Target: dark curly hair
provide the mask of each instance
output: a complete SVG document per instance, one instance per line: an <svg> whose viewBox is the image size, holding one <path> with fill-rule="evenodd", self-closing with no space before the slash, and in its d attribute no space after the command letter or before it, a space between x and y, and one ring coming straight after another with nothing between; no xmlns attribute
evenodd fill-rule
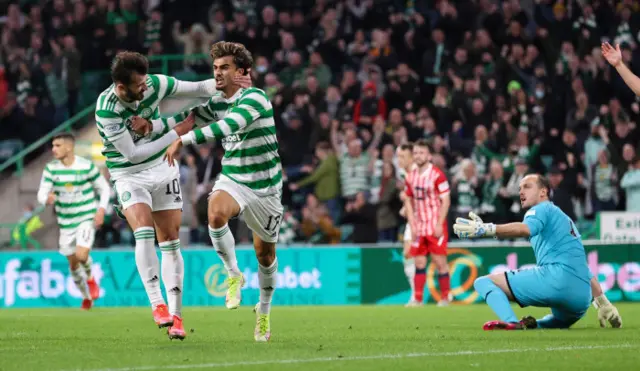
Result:
<svg viewBox="0 0 640 371"><path fill-rule="evenodd" d="M210 54L213 60L232 55L234 63L238 69L243 69L246 75L253 64L253 59L252 55L243 44L232 42L221 41L212 45Z"/></svg>
<svg viewBox="0 0 640 371"><path fill-rule="evenodd" d="M118 53L113 60L111 67L111 77L113 82L128 85L133 82L133 73L136 73L140 75L145 75L148 73L149 65L147 58L140 53L127 51L123 51Z"/></svg>

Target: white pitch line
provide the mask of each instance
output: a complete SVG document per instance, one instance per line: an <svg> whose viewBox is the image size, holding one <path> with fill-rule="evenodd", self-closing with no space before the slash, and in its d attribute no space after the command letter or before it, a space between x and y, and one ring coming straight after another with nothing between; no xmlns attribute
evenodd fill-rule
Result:
<svg viewBox="0 0 640 371"><path fill-rule="evenodd" d="M481 351L472 351L474 350L451 352L417 353L401 354L390 354L363 356L333 357L329 357L302 359L271 360L263 361L250 361L228 362L200 364L168 365L144 366L137 366L121 368L95 369L89 369L83 371L132 371L165 370L192 369L201 368L221 368L243 366L253 366L312 363L372 360L395 359L427 357L452 356L487 355L492 354L508 353L531 352L529 351L545 352L585 350L606 349L633 348L640 347L640 345L634 344L616 344L610 345L569 346L559 347L533 348L504 349Z"/></svg>

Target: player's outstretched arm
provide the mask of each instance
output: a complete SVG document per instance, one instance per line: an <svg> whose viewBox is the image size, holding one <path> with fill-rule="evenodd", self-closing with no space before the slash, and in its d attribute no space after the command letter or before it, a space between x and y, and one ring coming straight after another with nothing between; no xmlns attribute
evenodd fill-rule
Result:
<svg viewBox="0 0 640 371"><path fill-rule="evenodd" d="M240 100L236 106L231 109L225 118L214 122L204 127L196 129L182 136L181 141L183 145L196 144L201 144L223 138L239 131L251 124L259 118L264 118L274 116L267 97L262 93L257 91L248 94ZM206 120L213 121L214 103L210 101L210 105L203 109L195 113L196 119L196 124L201 121ZM271 130L266 127L265 130Z"/></svg>
<svg viewBox="0 0 640 371"><path fill-rule="evenodd" d="M171 96L179 98L209 98L217 92L215 78L194 82L178 80L172 77L163 75L155 75L162 79L166 79L168 84L167 92L169 93L165 96ZM234 79L234 83L243 88L249 88L252 84L250 74L239 76Z"/></svg>
<svg viewBox="0 0 640 371"><path fill-rule="evenodd" d="M203 127L216 120L214 117L215 103L210 99L209 101L181 112L169 117L164 117L151 120L152 129L150 133L158 135L163 135L167 133L185 120L191 115L193 116L195 121L192 126L193 130L197 127Z"/></svg>
<svg viewBox="0 0 640 371"><path fill-rule="evenodd" d="M123 121L120 116L115 113L107 111L96 111L96 121L101 131L107 140L131 163L136 164L145 160L163 150L182 135L186 133L193 126L192 121L187 119L157 140L138 146L136 146Z"/></svg>
<svg viewBox="0 0 640 371"><path fill-rule="evenodd" d="M239 100L237 105L231 109L225 118L214 122L206 126L197 128L183 135L168 148L165 157L170 165L174 164L175 154L179 152L183 145L201 144L223 138L239 131L251 124L259 118L273 117L273 111L265 94L259 91L255 91L248 94ZM191 112L190 116L194 117L198 127L202 121L209 122L213 121L216 103L211 100L207 104L194 108ZM264 131L275 130L274 128L265 127Z"/></svg>
<svg viewBox="0 0 640 371"><path fill-rule="evenodd" d="M493 223L486 223L478 216L474 212L469 212L469 219L463 218L457 218L454 227L454 233L460 238L477 238L484 237L509 238L527 238L531 236L532 232L530 227L528 224L517 222L505 224L497 225Z"/></svg>
<svg viewBox="0 0 640 371"><path fill-rule="evenodd" d="M182 81L169 76L161 75L155 75L161 82L165 81L166 89L166 93L165 97L170 96L178 98L209 98L217 92L215 85L215 79L210 79L196 82ZM186 118L190 113L199 107L209 105L209 101L201 105L179 113L175 115L154 120L151 120L151 133L155 135L162 135L168 132ZM243 88L249 88L252 84L250 74L235 77L234 83ZM214 120L204 120L199 124L204 125Z"/></svg>
<svg viewBox="0 0 640 371"><path fill-rule="evenodd" d="M529 227L525 223L517 222L505 224L500 225L496 225L496 236L499 238L527 238L531 235Z"/></svg>

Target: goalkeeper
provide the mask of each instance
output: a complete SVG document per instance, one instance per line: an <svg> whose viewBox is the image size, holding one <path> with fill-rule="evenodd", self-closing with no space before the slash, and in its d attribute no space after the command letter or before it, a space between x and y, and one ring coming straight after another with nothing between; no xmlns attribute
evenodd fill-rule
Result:
<svg viewBox="0 0 640 371"><path fill-rule="evenodd" d="M484 324L483 330L515 330L541 328L568 328L584 316L593 297L593 304L598 310L598 317L601 327L605 327L607 321L615 328L622 327L622 320L617 310L608 300L601 290L598 280L590 273L587 263L585 251L578 232L572 220L549 200L549 183L542 175L533 174L525 176L520 183L520 199L523 209L528 209L522 223L501 224L485 223L473 213L469 213L470 219L457 218L454 228L455 234L460 238L476 238L487 236L498 238L514 238L525 237L529 239L533 248L537 264L536 268L506 272L481 277L475 280L474 287L501 320L491 321ZM513 301L522 306L551 307L551 314L537 320L530 316L518 321L509 301Z"/></svg>

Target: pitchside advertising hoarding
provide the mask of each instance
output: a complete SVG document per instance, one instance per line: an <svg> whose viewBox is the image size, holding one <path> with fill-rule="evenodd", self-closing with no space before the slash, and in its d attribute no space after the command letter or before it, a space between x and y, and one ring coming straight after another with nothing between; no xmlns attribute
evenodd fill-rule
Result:
<svg viewBox="0 0 640 371"><path fill-rule="evenodd" d="M601 212L599 215L599 226L600 238L603 242L610 243L635 243L640 244L640 213L632 212Z"/></svg>
<svg viewBox="0 0 640 371"><path fill-rule="evenodd" d="M273 301L275 305L340 305L360 303L360 248L291 248L278 251L279 268L277 288ZM66 258L54 252L32 252L28 253L0 253L0 307L75 307L79 305L81 295L75 286L69 272ZM101 287L101 294L96 306L148 306L148 299L136 269L134 251L93 251L92 256L94 262L92 270ZM228 276L214 249L191 250L184 249L183 254L185 265L184 290L183 303L188 306L223 306L226 290L225 280ZM237 250L237 257L247 282L243 288L243 303L249 305L258 302L259 294L256 259L253 250Z"/></svg>
<svg viewBox="0 0 640 371"><path fill-rule="evenodd" d="M302 305L405 304L410 297L409 285L403 271L402 249L395 246L378 246L374 248L361 248L350 246L328 247L298 247L280 248L278 252L279 268L277 289L274 296L274 305ZM69 274L65 258L54 252L38 252L10 253L0 253L0 307L78 307L80 302L80 296ZM535 263L531 247L498 246L466 247L456 244L450 247L449 256L452 292L458 304L469 304L482 301L472 287L474 279L486 274L530 267ZM589 268L597 275L611 301L640 301L640 247L632 244L618 245L588 245L586 246ZM148 300L137 272L133 251L94 251L93 273L101 286L101 296L96 306L148 306ZM226 273L216 253L211 249L187 249L183 251L185 265L184 304L188 306L224 306ZM259 296L256 259L253 250L237 250L237 256L247 282L243 290L243 305L254 305ZM429 263L425 296L429 302L438 301L437 270Z"/></svg>

